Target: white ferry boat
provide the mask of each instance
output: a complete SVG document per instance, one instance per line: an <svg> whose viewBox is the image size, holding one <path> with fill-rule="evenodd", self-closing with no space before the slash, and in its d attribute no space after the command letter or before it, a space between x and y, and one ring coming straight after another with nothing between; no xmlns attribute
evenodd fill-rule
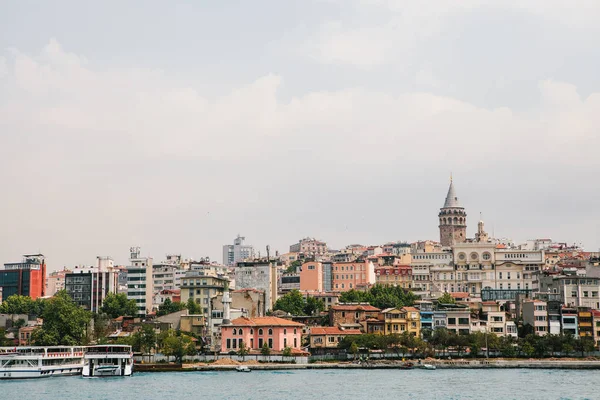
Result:
<svg viewBox="0 0 600 400"><path fill-rule="evenodd" d="M83 377L98 377L121 376L131 376L133 372L133 354L131 346L123 345L97 345L86 347L84 366L82 372Z"/></svg>
<svg viewBox="0 0 600 400"><path fill-rule="evenodd" d="M81 374L84 364L84 347L74 347L54 346L50 347L36 346L29 347L0 347L0 379L38 378L54 376L77 375Z"/></svg>

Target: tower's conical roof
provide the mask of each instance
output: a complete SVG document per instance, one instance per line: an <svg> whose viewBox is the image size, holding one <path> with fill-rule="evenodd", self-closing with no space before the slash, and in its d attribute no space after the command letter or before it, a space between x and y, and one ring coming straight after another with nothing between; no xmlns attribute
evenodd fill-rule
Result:
<svg viewBox="0 0 600 400"><path fill-rule="evenodd" d="M451 180L450 185L448 191L445 202L443 208L459 208L461 207L459 203L457 195L456 195L452 179Z"/></svg>

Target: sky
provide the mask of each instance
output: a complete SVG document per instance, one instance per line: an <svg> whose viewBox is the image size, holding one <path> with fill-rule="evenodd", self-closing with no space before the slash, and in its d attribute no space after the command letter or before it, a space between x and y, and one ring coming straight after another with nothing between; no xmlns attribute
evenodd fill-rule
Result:
<svg viewBox="0 0 600 400"><path fill-rule="evenodd" d="M163 260L167 252L222 261L222 247L240 234L264 254L266 245L283 253L301 237L317 237L337 249L351 243L371 244L439 238L437 214L444 201L451 173L460 199L468 214L468 234L473 237L481 214L491 235L520 241L549 237L560 242L579 243L592 252L600 248L600 157L600 2L593 0L433 0L422 2L398 0L114 1L0 1L0 257L0 262L19 262L22 254L43 252L51 269L95 263L96 256L112 256L118 264L126 264L130 246L140 246L142 254Z"/></svg>

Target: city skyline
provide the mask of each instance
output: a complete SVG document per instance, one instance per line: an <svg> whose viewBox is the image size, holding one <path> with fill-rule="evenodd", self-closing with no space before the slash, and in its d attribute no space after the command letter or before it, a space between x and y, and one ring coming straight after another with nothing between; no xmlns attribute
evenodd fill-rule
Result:
<svg viewBox="0 0 600 400"><path fill-rule="evenodd" d="M409 4L399 1L326 1L296 3L268 1L242 5L225 2L207 5L105 2L88 6L64 0L50 4L6 3L0 16L0 182L5 190L0 202L4 217L0 233L0 263L17 262L23 254L42 252L50 269L93 263L97 255L111 255L118 264L126 264L129 246L141 246L143 254L159 259L171 252L221 261L222 247L241 233L262 254L266 245L282 252L301 237L317 237L335 249L351 243L374 244L398 240L438 239L438 217L451 171L463 206L469 213L467 235L472 238L481 212L489 234L519 241L543 237L583 245L589 252L600 249L598 163L600 111L600 59L599 4L566 9L558 2L486 2Z"/></svg>

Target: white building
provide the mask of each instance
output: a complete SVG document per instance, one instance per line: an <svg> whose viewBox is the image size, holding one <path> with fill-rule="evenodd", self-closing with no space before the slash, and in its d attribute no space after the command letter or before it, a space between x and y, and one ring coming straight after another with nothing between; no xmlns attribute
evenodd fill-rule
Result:
<svg viewBox="0 0 600 400"><path fill-rule="evenodd" d="M235 270L235 289L255 289L265 291L265 304L267 310L272 310L274 304L277 299L278 287L278 282L277 269L275 265L270 265L266 263L243 262L238 264Z"/></svg>
<svg viewBox="0 0 600 400"><path fill-rule="evenodd" d="M223 245L223 264L225 265L232 266L241 261L254 257L254 249L252 245L245 245L244 242L245 238L238 235L236 239L234 239L234 245Z"/></svg>
<svg viewBox="0 0 600 400"><path fill-rule="evenodd" d="M153 259L149 257L140 257L140 247L130 247L130 264L127 268L127 298L135 300L138 307L138 316L144 316L151 312L153 304L154 286L152 263Z"/></svg>

